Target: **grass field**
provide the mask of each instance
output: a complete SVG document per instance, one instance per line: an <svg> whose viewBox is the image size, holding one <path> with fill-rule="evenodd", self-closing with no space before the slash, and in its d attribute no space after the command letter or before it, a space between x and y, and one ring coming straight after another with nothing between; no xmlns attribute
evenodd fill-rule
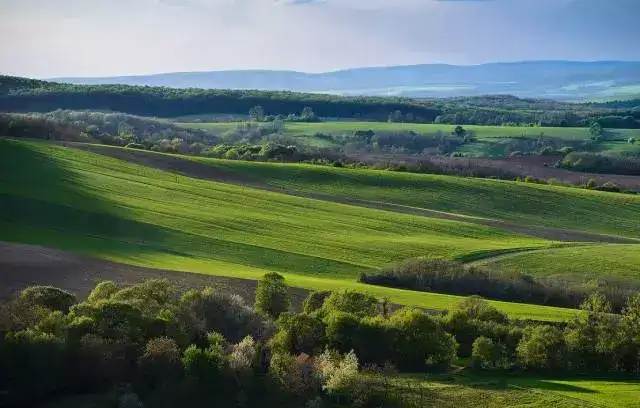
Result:
<svg viewBox="0 0 640 408"><path fill-rule="evenodd" d="M451 407L534 407L547 408L600 407L623 408L636 408L640 406L640 382L629 379L604 378L600 379L575 377L567 378L545 378L532 376L500 375L489 373L478 374L464 373L455 375L401 376L392 379L388 382L394 386L413 403L412 407L427 406L437 402L438 406Z"/></svg>
<svg viewBox="0 0 640 408"><path fill-rule="evenodd" d="M567 280L580 281L601 278L606 275L607 279L630 282L640 288L640 245L600 244L567 248L556 248L545 250L525 252L501 256L477 262L479 266L488 266L495 270L506 271L516 271L541 276L560 277Z"/></svg>
<svg viewBox="0 0 640 408"><path fill-rule="evenodd" d="M345 121L327 121L329 122L308 123L300 122L286 123L285 130L286 134L311 135L315 133L338 134L352 133L357 130L390 131L413 131L417 133L435 133L442 132L451 134L456 125L436 124L402 123ZM590 138L587 129L583 128L535 127L480 126L467 125L463 127L472 132L480 140L520 137L538 138L542 133L545 137L550 137L567 140L586 140ZM241 122L223 122L211 123L201 122L199 123L179 123L182 126L223 132L234 128ZM609 130L617 137L624 138L640 135L640 130L626 129L613 129Z"/></svg>
<svg viewBox="0 0 640 408"><path fill-rule="evenodd" d="M355 281L357 273L407 258L422 255L451 258L472 252L524 247L547 247L550 242L476 224L426 218L296 197L220 183L193 179L47 143L0 141L0 174L4 175L0 183L0 240L39 244L136 265L255 279L267 271L281 271L293 286L314 289L360 288L379 296L387 296L394 302L438 309L451 308L460 297L364 286ZM570 310L530 305L494 302L514 317L554 320L564 319L573 314Z"/></svg>
<svg viewBox="0 0 640 408"><path fill-rule="evenodd" d="M327 194L331 196L392 203L400 205L484 218L507 221L523 225L554 227L636 238L640 238L640 196L610 193L574 188L495 180L370 170L357 170L298 164L280 164L221 160L202 158L189 158L195 161L213 166L221 171L247 178L259 183L288 190Z"/></svg>

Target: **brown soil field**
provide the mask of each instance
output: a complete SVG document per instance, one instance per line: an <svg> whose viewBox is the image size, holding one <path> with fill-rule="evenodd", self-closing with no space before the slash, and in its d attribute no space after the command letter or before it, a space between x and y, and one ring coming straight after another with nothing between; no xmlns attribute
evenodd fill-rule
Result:
<svg viewBox="0 0 640 408"><path fill-rule="evenodd" d="M70 291L83 300L98 282L109 280L119 285L130 285L149 279L167 279L180 290L195 288L214 287L226 292L239 294L250 306L254 302L256 281L191 273L145 268L111 262L40 246L0 242L0 298L7 298L29 286L38 285L50 285ZM289 288L294 310L300 310L303 301L309 293L305 289Z"/></svg>
<svg viewBox="0 0 640 408"><path fill-rule="evenodd" d="M178 156L162 155L141 150L123 149L117 149L100 145L78 144L67 144L70 146L130 162L162 170L175 172L185 176L241 185L249 187L258 188L280 193L315 199L409 214L427 217L438 218L477 223L496 227L523 234L550 240L569 242L635 243L639 241L613 236L563 229L532 226L523 226L495 220L488 220L466 217L424 209L409 207L385 202L362 200L334 196L325 194L301 192L293 190L287 190L267 185L248 178L244 178L232 173L199 163L183 159Z"/></svg>

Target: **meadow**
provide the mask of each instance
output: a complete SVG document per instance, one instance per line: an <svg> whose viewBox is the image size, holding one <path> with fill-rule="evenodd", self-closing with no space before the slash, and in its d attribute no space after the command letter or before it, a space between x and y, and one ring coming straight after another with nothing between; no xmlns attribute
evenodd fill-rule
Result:
<svg viewBox="0 0 640 408"><path fill-rule="evenodd" d="M272 187L312 194L321 194L342 199L363 200L373 203L381 202L418 209L424 209L471 217L511 222L523 226L558 228L640 239L640 196L610 193L576 188L507 181L361 169L351 169L301 164L284 164L222 160L196 157L187 159L214 167L221 173L247 179L255 183Z"/></svg>
<svg viewBox="0 0 640 408"><path fill-rule="evenodd" d="M575 281L596 280L605 277L611 281L631 283L640 288L640 245L614 244L598 244L594 245L537 250L505 255L483 260L476 262L477 266L485 266L498 271L526 273L537 276L554 277L569 281Z"/></svg>
<svg viewBox="0 0 640 408"><path fill-rule="evenodd" d="M349 134L358 130L380 132L412 131L418 133L440 133L451 134L457 125L439 124L401 123L350 121L328 121L315 123L295 122L285 124L285 133L292 135L304 135L311 136L317 133L334 134ZM507 138L537 138L541 136L555 138L570 141L587 140L590 136L587 128L567 127L539 127L517 126L486 126L464 125L465 130L472 132L477 139L484 140ZM187 122L178 124L181 126L223 132L234 128L242 122ZM616 138L626 138L640 135L640 130L634 129L612 129L608 131Z"/></svg>
<svg viewBox="0 0 640 408"><path fill-rule="evenodd" d="M408 215L297 197L227 184L189 178L47 143L3 141L0 145L2 174L13 175L0 183L0 240L44 245L134 265L256 279L268 271L282 272L291 286L313 289L357 288L400 304L408 304L435 309L452 308L461 297L366 286L355 282L358 273L415 256L454 258L473 252L551 246L552 242L477 224ZM571 310L531 305L493 302L514 317L548 320L566 319L573 314Z"/></svg>

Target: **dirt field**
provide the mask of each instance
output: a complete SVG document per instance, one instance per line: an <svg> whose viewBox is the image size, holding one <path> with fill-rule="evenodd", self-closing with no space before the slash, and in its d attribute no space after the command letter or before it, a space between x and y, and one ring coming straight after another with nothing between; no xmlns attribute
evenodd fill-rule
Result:
<svg viewBox="0 0 640 408"><path fill-rule="evenodd" d="M504 229L523 234L550 240L570 242L636 243L639 241L618 237L572 230L518 225L500 221L468 218L429 210L403 206L391 203L353 199L315 193L309 193L283 189L258 183L254 180L240 177L236 174L225 172L213 167L168 155L161 155L141 150L115 149L107 146L82 144L68 144L70 146L126 161L162 170L176 172L185 176L243 185L291 195L371 208L404 213L420 216L478 223Z"/></svg>
<svg viewBox="0 0 640 408"><path fill-rule="evenodd" d="M101 260L40 246L8 243L0 243L0 298L6 298L29 286L38 285L52 285L72 292L82 299L87 296L96 283L107 279L123 285L133 284L148 279L166 278L179 289L199 288L210 286L218 288L223 291L240 295L249 305L253 304L256 285L255 281L182 272L160 270L138 267ZM305 289L290 288L293 308L298 311L308 293Z"/></svg>

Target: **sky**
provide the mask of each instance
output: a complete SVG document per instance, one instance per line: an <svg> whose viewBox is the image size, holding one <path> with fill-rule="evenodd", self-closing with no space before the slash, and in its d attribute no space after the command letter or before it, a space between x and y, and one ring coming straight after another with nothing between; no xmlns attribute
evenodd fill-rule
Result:
<svg viewBox="0 0 640 408"><path fill-rule="evenodd" d="M41 78L60 77L136 75L153 73L239 69L279 69L309 72L322 72L354 67L438 63L461 64L477 64L485 62L558 59L569 60L640 60L640 22L640 0L0 0L0 73Z"/></svg>

